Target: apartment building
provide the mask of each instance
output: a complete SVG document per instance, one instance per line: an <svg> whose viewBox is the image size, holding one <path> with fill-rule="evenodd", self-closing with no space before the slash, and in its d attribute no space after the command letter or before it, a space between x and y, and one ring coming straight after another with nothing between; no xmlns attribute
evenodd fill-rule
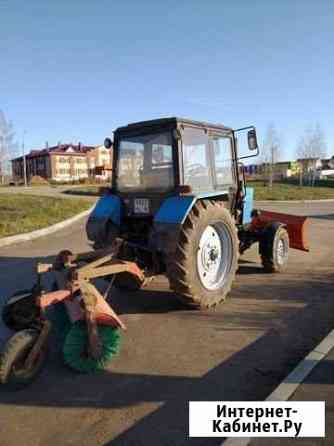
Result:
<svg viewBox="0 0 334 446"><path fill-rule="evenodd" d="M75 181L87 178L93 178L105 180L111 178L112 150L107 149L102 146L86 146L79 143L78 145L68 144L59 144L53 147L47 147L41 150L33 150L25 156L26 168L28 181L33 176L37 175L49 180L63 182ZM24 179L24 160L22 156L12 160L12 169L14 181L20 181Z"/></svg>

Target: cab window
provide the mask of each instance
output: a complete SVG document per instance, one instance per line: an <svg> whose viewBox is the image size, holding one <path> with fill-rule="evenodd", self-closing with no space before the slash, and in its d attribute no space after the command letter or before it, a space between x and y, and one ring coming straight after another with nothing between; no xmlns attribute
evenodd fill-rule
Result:
<svg viewBox="0 0 334 446"><path fill-rule="evenodd" d="M212 180L210 161L209 155L208 136L204 129L201 129L189 127L185 127L182 132L182 144L184 173L184 184L190 185L193 190L198 190L207 191L212 190L213 185Z"/></svg>
<svg viewBox="0 0 334 446"><path fill-rule="evenodd" d="M232 142L230 137L222 136L211 136L210 139L213 155L213 164L215 184L215 188L228 187L233 186L234 184L233 161L232 156Z"/></svg>
<svg viewBox="0 0 334 446"><path fill-rule="evenodd" d="M117 184L118 190L123 191L143 190L144 191L163 191L172 189L174 185L173 153L172 148L172 136L170 131L167 132L143 134L136 136L125 136L120 138L118 153L118 169Z"/></svg>

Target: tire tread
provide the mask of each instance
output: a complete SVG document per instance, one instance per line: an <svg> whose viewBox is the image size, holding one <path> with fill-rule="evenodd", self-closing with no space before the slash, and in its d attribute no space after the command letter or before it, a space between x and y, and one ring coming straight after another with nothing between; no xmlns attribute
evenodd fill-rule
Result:
<svg viewBox="0 0 334 446"><path fill-rule="evenodd" d="M179 296L180 300L189 305L201 308L208 308L217 304L222 301L231 290L233 280L238 266L237 259L233 263L230 273L230 278L222 293L216 293L216 298L209 300L204 300L196 287L191 283L191 279L189 271L187 267L187 261L190 254L193 239L194 239L199 222L204 218L206 214L209 214L217 209L224 209L225 218L227 210L222 204L211 200L198 200L195 204L188 216L181 230L180 235L175 254L168 263L167 268L167 273L169 280L171 289ZM234 234L234 239L238 247L238 243L237 230L229 213L231 220L231 227ZM237 249L235 254L238 259L239 249Z"/></svg>

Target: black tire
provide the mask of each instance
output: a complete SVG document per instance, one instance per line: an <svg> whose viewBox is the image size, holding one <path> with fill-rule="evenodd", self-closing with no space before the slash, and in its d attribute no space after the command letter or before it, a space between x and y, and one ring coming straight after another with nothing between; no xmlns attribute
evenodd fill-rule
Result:
<svg viewBox="0 0 334 446"><path fill-rule="evenodd" d="M239 244L236 226L230 213L221 202L207 201L198 201L193 208L186 220L181 231L175 254L169 261L167 267L167 273L169 280L171 289L175 291L180 297L183 302L189 305L204 308L208 308L217 304L225 299L231 288L238 266ZM213 289L209 289L203 285L198 268L198 253L201 237L207 228L215 225L223 227L227 234L230 252L230 258L226 266L226 270L219 281L217 288Z"/></svg>
<svg viewBox="0 0 334 446"><path fill-rule="evenodd" d="M2 310L2 319L5 325L10 329L14 331L18 331L30 328L39 317L40 311L39 307L35 304L35 297L34 293L32 289L25 289L17 292L8 298ZM23 298L18 300L12 298L18 298L19 296L23 296ZM11 302L15 300L15 302Z"/></svg>
<svg viewBox="0 0 334 446"><path fill-rule="evenodd" d="M283 272L287 268L289 248L289 236L287 230L283 226L279 225L273 225L266 230L260 243L259 248L263 267L265 272L270 273L274 273Z"/></svg>
<svg viewBox="0 0 334 446"><path fill-rule="evenodd" d="M122 273L116 274L113 284L115 287L121 290L136 291L140 289L144 282L144 280L142 280L138 277L128 272L124 272ZM118 255L118 258L122 260L129 261L136 261L135 255L133 249L124 245ZM111 235L109 236L114 238L116 233L115 230L108 233Z"/></svg>
<svg viewBox="0 0 334 446"><path fill-rule="evenodd" d="M93 247L94 250L106 248L112 245L112 244L117 237L119 237L120 233L119 227L112 222L108 221L104 224L104 228L100 228L102 229L97 233L99 234L95 240ZM99 224L103 224L102 222Z"/></svg>
<svg viewBox="0 0 334 446"><path fill-rule="evenodd" d="M113 284L115 287L121 290L136 291L140 289L143 284L144 281L130 273L126 272L124 272L116 275Z"/></svg>
<svg viewBox="0 0 334 446"><path fill-rule="evenodd" d="M34 365L29 369L24 369L23 366L24 361L39 336L39 331L32 329L27 329L16 333L9 339L1 356L0 361L0 382L14 389L18 389L27 385L38 375L46 359L47 349L42 349Z"/></svg>

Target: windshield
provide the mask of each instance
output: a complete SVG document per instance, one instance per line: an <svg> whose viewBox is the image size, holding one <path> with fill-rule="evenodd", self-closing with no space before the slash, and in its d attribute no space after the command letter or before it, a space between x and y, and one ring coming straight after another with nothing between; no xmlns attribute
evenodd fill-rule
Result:
<svg viewBox="0 0 334 446"><path fill-rule="evenodd" d="M121 137L119 141L118 160L117 190L122 191L141 190L146 191L171 189L174 185L174 176L172 150L172 137L171 132L166 132L162 133L156 133L127 137Z"/></svg>

